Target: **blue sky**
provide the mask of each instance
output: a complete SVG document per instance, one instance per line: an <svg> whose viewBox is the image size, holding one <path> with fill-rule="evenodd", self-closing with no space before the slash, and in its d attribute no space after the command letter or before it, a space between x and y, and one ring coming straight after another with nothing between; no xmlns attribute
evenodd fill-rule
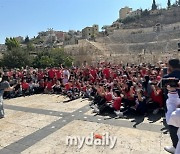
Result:
<svg viewBox="0 0 180 154"><path fill-rule="evenodd" d="M72 30L80 30L86 26L90 26L94 24L99 24L101 28L104 25L109 25L118 18L119 14L119 9L125 6L133 7L131 8L135 9L142 8L142 9L151 8L152 0L0 0L0 43L4 43L5 37L27 36L27 35L31 37L36 36L39 31L44 31L48 28L53 28L56 30L61 30L65 31ZM162 7L166 7L167 0L156 0L156 3L161 4ZM176 0L170 0L174 2Z"/></svg>

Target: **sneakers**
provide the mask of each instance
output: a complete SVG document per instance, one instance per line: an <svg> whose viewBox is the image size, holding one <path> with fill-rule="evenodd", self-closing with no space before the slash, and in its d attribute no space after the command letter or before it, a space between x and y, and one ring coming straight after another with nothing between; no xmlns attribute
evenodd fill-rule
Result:
<svg viewBox="0 0 180 154"><path fill-rule="evenodd" d="M96 105L94 105L93 108L93 110L94 108L93 113L95 113L99 114L100 112L100 111Z"/></svg>
<svg viewBox="0 0 180 154"><path fill-rule="evenodd" d="M123 112L118 111L114 111L114 112L118 118L123 118L124 117Z"/></svg>
<svg viewBox="0 0 180 154"><path fill-rule="evenodd" d="M173 147L168 146L164 147L164 150L172 154L176 153L175 152L175 148Z"/></svg>

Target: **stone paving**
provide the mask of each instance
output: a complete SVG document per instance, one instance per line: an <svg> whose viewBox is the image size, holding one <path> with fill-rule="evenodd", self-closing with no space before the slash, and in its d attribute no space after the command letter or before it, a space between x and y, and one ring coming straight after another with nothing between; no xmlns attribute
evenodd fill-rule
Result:
<svg viewBox="0 0 180 154"><path fill-rule="evenodd" d="M27 154L60 154L89 153L118 154L167 154L163 149L165 145L171 145L169 135L165 126L164 125L164 120L160 114L155 116L153 115L143 118L144 117L130 117L127 119L117 119L107 116L101 116L92 114L88 100L79 99L66 103L62 102L68 99L63 96L51 95L33 95L35 96L23 97L4 101L5 113L6 114L4 119L0 119L0 154L20 154L18 153ZM67 136L75 136L86 137L93 133L102 135L107 132L112 136L116 136L117 140L115 147L111 149L109 146L100 146L94 145L90 146L85 144L80 150L77 145L67 146L66 143Z"/></svg>

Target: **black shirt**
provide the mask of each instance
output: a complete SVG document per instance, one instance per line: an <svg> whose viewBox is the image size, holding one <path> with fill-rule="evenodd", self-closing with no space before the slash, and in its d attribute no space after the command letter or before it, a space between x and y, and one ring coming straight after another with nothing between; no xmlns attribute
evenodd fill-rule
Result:
<svg viewBox="0 0 180 154"><path fill-rule="evenodd" d="M169 74L164 76L163 78L169 78L174 77L179 79L180 81L180 70L176 70L174 71Z"/></svg>

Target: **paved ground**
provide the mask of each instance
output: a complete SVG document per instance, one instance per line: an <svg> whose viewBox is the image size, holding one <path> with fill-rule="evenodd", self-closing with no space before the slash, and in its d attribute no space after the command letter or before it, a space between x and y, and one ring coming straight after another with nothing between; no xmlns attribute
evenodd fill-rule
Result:
<svg viewBox="0 0 180 154"><path fill-rule="evenodd" d="M116 154L166 154L162 147L171 144L168 133L164 125L164 121L160 114L155 116L150 116L145 118L141 117L129 117L129 119L115 119L108 116L97 116L92 114L88 104L90 103L86 100L79 99L68 103L63 103L63 100L68 100L62 96L50 95L36 95L34 96L17 98L9 100L5 100L5 109L6 117L0 120L0 154L15 154L19 153L26 154L57 154L90 153L100 153L107 154L111 153ZM77 145L71 146L67 146L66 143L67 136L75 136L86 137L93 133L103 135L103 133L109 132L111 136L117 136L117 141L115 146L112 150L109 146L89 146L85 144L80 150Z"/></svg>

